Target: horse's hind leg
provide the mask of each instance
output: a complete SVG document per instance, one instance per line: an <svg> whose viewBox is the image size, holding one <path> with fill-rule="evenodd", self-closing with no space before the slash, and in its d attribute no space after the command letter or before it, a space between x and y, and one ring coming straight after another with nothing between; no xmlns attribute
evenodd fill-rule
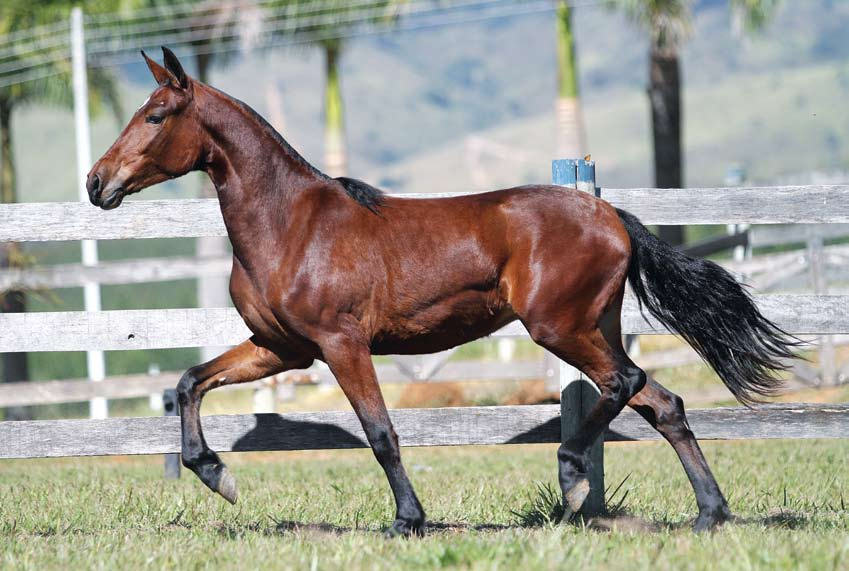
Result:
<svg viewBox="0 0 849 571"><path fill-rule="evenodd" d="M708 530L730 519L731 514L726 501L687 422L682 399L649 377L643 389L627 403L632 408L651 424L673 447L681 462L694 490L699 511L699 515L694 524L694 530L701 531Z"/></svg>
<svg viewBox="0 0 849 571"><path fill-rule="evenodd" d="M615 336L609 341L599 328L586 333L552 334L550 328L529 326L529 330L536 341L561 359L577 367L597 385L600 391L600 397L582 423L578 431L562 443L558 451L559 471L559 480L568 516L579 510L589 492L589 482L586 475L589 469L589 454L591 446L632 397L643 388L646 377L645 373L629 361L619 341Z"/></svg>
<svg viewBox="0 0 849 571"><path fill-rule="evenodd" d="M210 449L204 438L200 421L200 408L203 395L210 390L224 385L254 381L290 369L309 366L311 360L300 358L286 359L275 353L248 340L208 362L188 369L178 384L177 391L180 408L182 435L182 461L185 466L197 474L203 483L232 503L236 502L237 490L234 478L215 452Z"/></svg>

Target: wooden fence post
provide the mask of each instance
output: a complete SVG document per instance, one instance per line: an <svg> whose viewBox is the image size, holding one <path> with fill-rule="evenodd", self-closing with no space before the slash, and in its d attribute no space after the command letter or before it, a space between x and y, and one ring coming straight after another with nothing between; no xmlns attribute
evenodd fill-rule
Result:
<svg viewBox="0 0 849 571"><path fill-rule="evenodd" d="M181 463L180 454L165 454L165 459L164 466L166 479L179 479L181 471ZM179 416L179 407L176 393L176 389L166 389L163 393L163 400L164 416Z"/></svg>
<svg viewBox="0 0 849 571"><path fill-rule="evenodd" d="M572 366L561 361L559 371L561 398L561 440L564 441L577 432L584 418L598 399L599 393L597 387ZM552 179L554 184L575 188L598 195L598 191L595 182L595 166L593 161L566 159L552 161ZM590 455L591 467L588 476L591 490L580 512L587 517L604 513L604 477L603 454L603 435L592 446Z"/></svg>

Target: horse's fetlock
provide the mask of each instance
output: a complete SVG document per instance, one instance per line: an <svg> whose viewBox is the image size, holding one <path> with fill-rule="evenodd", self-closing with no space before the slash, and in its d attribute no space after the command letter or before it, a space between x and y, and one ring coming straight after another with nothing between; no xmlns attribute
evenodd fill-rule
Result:
<svg viewBox="0 0 849 571"><path fill-rule="evenodd" d="M574 468L576 472L582 473L586 473L586 468L588 461L587 455L569 449L564 442L558 449L557 456L561 465L566 464Z"/></svg>
<svg viewBox="0 0 849 571"><path fill-rule="evenodd" d="M206 448L194 453L184 453L182 456L182 462L185 467L194 471L204 465L215 465L220 463L220 460L217 454L209 448Z"/></svg>

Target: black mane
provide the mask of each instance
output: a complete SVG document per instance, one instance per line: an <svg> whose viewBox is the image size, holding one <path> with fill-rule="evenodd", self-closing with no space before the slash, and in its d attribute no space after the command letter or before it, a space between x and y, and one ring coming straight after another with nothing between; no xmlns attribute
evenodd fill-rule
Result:
<svg viewBox="0 0 849 571"><path fill-rule="evenodd" d="M382 191L362 181L346 177L339 177L335 179L341 184L348 195L359 204L376 214L385 201L385 196ZM327 180L332 179L315 167L304 158L284 139L280 133L257 112L243 101L222 92L215 88L211 88L223 96L232 100L259 123L262 128L267 132L284 148L285 152L316 175Z"/></svg>
<svg viewBox="0 0 849 571"><path fill-rule="evenodd" d="M385 203L385 196L382 191L362 181L356 179L345 177L339 177L335 179L341 183L346 192L352 199L372 212L377 214L379 208Z"/></svg>

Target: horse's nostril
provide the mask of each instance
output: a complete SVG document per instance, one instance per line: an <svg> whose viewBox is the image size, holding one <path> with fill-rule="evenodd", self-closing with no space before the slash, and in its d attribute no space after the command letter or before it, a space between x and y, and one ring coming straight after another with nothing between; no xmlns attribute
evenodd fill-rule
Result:
<svg viewBox="0 0 849 571"><path fill-rule="evenodd" d="M86 182L86 188L87 188L90 200L97 207L102 191L102 181L98 174L90 174Z"/></svg>
<svg viewBox="0 0 849 571"><path fill-rule="evenodd" d="M91 174L88 178L86 186L90 194L96 194L101 188L101 180L98 174Z"/></svg>

